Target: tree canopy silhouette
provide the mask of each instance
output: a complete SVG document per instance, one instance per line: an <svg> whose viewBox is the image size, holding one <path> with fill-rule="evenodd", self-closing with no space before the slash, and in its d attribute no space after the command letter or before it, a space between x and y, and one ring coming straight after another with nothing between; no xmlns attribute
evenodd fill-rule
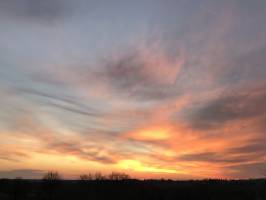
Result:
<svg viewBox="0 0 266 200"><path fill-rule="evenodd" d="M61 177L58 172L56 172L50 171L46 173L43 177L44 186L45 192L46 190L48 194L48 198L51 200L54 199L55 192L58 186L59 182L61 179Z"/></svg>

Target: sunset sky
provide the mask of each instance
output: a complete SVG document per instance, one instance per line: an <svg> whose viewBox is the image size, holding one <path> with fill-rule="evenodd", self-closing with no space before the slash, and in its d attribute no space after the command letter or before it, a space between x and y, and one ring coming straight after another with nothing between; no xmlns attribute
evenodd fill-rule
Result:
<svg viewBox="0 0 266 200"><path fill-rule="evenodd" d="M205 178L256 178L266 175L266 0L260 0L87 0L0 0L0 172L0 177L40 178L48 170L56 170L65 178L77 178L80 174L92 172L124 172L138 178L200 179Z"/></svg>

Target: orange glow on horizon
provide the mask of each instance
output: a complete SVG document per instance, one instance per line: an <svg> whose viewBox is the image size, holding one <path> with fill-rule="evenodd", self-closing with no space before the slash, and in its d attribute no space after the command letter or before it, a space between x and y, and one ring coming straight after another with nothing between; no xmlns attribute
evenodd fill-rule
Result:
<svg viewBox="0 0 266 200"><path fill-rule="evenodd" d="M176 171L178 170L170 169L161 168L150 166L145 165L139 161L135 160L131 160L130 159L126 160L123 160L119 161L117 165L120 169L133 171L142 172L162 173L169 173L173 174L178 172Z"/></svg>

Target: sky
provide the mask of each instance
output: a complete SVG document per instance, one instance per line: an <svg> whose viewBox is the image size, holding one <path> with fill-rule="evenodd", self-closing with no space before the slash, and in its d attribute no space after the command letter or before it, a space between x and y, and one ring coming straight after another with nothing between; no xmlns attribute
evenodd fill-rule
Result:
<svg viewBox="0 0 266 200"><path fill-rule="evenodd" d="M56 170L65 178L75 178L81 174L99 172L106 174L113 172L124 172L136 178L160 178L183 179L222 178L234 179L263 177L266 172L266 2L262 0L117 0L108 1L97 0L0 0L0 155L0 177L13 178L19 176L25 178L41 178L46 171Z"/></svg>

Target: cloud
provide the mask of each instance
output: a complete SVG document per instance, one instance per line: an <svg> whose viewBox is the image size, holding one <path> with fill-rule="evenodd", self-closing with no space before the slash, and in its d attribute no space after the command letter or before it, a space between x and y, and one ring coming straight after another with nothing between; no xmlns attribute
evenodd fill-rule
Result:
<svg viewBox="0 0 266 200"><path fill-rule="evenodd" d="M28 179L38 179L42 177L45 172L46 171L41 170L27 169L15 169L17 170L0 171L0 177L3 178L15 178L19 177L23 178L24 177Z"/></svg>
<svg viewBox="0 0 266 200"><path fill-rule="evenodd" d="M17 154L9 153L5 153L5 155L0 155L0 160L15 162L19 162L23 160L24 159L20 159L22 158L29 157L27 156L23 156L19 155L19 157Z"/></svg>
<svg viewBox="0 0 266 200"><path fill-rule="evenodd" d="M52 152L58 153L66 155L73 155L86 160L94 161L107 164L111 164L115 162L113 158L114 155L108 154L111 152L106 152L105 149L101 149L95 145L91 146L90 145L86 145L82 147L82 144L77 143L73 142L61 141L62 142L58 141L56 142L52 142L47 144L47 148Z"/></svg>
<svg viewBox="0 0 266 200"><path fill-rule="evenodd" d="M3 144L2 143L2 148L0 148L0 160L4 161L13 162L23 162L23 160L30 158L30 156L28 152L23 149L22 149L18 147L15 149L10 148L10 145L9 147Z"/></svg>
<svg viewBox="0 0 266 200"><path fill-rule="evenodd" d="M17 89L13 92L19 92L23 94L31 95L36 96L40 98L45 101L46 100L48 100L49 101L45 103L48 105L56 107L60 109L78 114L90 116L98 116L100 115L99 111L97 111L93 108L91 108L86 105L80 101L76 98L70 97L71 96L66 96L62 94L58 95L58 94L47 93L28 88L26 89Z"/></svg>
<svg viewBox="0 0 266 200"><path fill-rule="evenodd" d="M153 126L149 128L139 129L141 130L135 130L130 133L128 133L126 137L127 137L134 140L141 141L152 142L159 141L161 142L170 138L170 128L166 126L160 125L162 126L157 127Z"/></svg>
<svg viewBox="0 0 266 200"><path fill-rule="evenodd" d="M260 178L265 176L266 162L266 161L262 162L257 162L244 164L229 166L224 168L225 174L226 175L229 177L236 178Z"/></svg>
<svg viewBox="0 0 266 200"><path fill-rule="evenodd" d="M261 116L266 113L266 96L265 87L256 89L248 90L244 90L235 92L229 92L232 94L224 94L215 99L202 104L198 108L194 108L194 109L189 116L190 123L192 128L199 129L210 129L224 126L226 123L231 122L238 120L242 120Z"/></svg>
<svg viewBox="0 0 266 200"><path fill-rule="evenodd" d="M120 95L143 100L161 100L179 95L179 93L175 86L175 82L180 69L184 62L184 57L181 55L170 56L162 49L150 47L143 48L138 48L134 51L130 50L120 54L114 58L109 60L100 71L94 75L104 82L107 82L108 86L116 93Z"/></svg>
<svg viewBox="0 0 266 200"><path fill-rule="evenodd" d="M266 138L263 139L259 141L255 141L257 142L250 141L249 144L240 146L238 147L234 147L227 150L229 153L248 154L254 154L258 155L256 157L259 155L265 155L266 153L266 144L265 142Z"/></svg>
<svg viewBox="0 0 266 200"><path fill-rule="evenodd" d="M247 85L248 84L252 84L253 81L260 82L260 81L264 81L264 76L266 72L265 64L266 60L265 56L266 52L266 48L263 43L262 46L260 46L254 49L252 49L247 52L245 52L226 61L223 68L223 69L227 68L220 75L220 80L221 84L229 85L227 86L229 87L233 85L231 84L235 84L239 83Z"/></svg>
<svg viewBox="0 0 266 200"><path fill-rule="evenodd" d="M230 158L230 157L223 155L219 153L213 152L204 152L204 153L186 154L179 157L178 158L178 159L188 161L197 161L215 163L237 163L241 162L248 161L248 158L244 157L246 156L240 157L242 156L235 157L235 156Z"/></svg>
<svg viewBox="0 0 266 200"><path fill-rule="evenodd" d="M8 1L2 0L0 2L0 9L1 15L9 16L18 19L32 20L32 21L40 23L55 22L55 21L64 17L69 14L70 9L68 4L67 1L59 0L50 0L42 1L36 0L38 1L32 0L12 0Z"/></svg>

